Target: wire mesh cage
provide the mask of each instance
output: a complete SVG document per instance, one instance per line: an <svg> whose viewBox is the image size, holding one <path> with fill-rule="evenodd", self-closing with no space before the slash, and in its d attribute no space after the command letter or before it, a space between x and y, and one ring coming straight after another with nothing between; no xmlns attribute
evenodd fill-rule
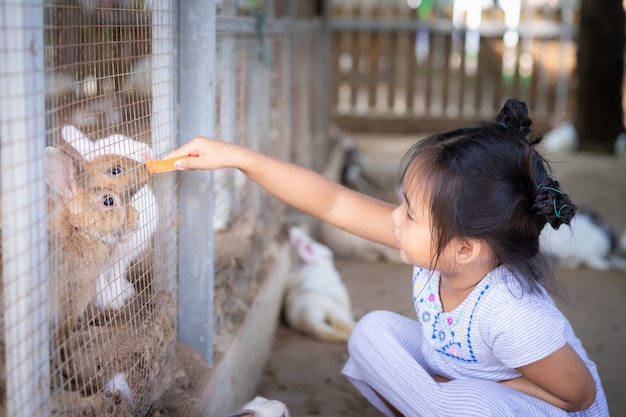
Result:
<svg viewBox="0 0 626 417"><path fill-rule="evenodd" d="M274 26L273 13L285 15L286 1L276 5L276 11L259 2L223 2L218 9L218 26L216 49L215 131L217 139L241 144L269 155L313 168L319 168L325 155L325 144L313 141L320 132L320 123L314 111L317 89L314 78L320 74L315 70L320 64L317 44L318 23L309 26L304 22L306 15L290 15L292 26ZM271 243L280 238L285 221L286 207L273 197L265 193L238 171L221 170L214 173L214 205L213 228L215 235L215 279L214 288L215 360L219 360L238 326L244 319L267 274L267 269L271 262L267 255ZM229 24L233 16L243 17L241 26Z"/></svg>
<svg viewBox="0 0 626 417"><path fill-rule="evenodd" d="M209 99L210 105L197 116L211 123L193 125L193 134L213 125L215 137L314 168L323 165L325 153L319 108L320 86L311 81L320 77L319 21L297 2L209 2L203 16L217 17L217 25L204 30L215 37L215 60L207 70L184 79L178 55L196 53L178 24L182 15L175 0L36 0L4 3L0 20L0 79L1 196L2 266L0 308L0 416L149 415L168 387L177 338L192 332L208 349L198 349L210 365L223 353L267 275L271 262L268 249L280 236L286 208L234 170L200 174L210 196L199 195L196 183L186 194L186 177L148 174L145 161L161 157L178 144L179 129L190 132L178 110L196 103L188 97L190 91ZM190 230L209 216L211 232L189 253L178 247L180 229ZM192 259L208 259L213 268L189 270L180 253ZM178 195L199 197L187 205L179 205ZM186 295L201 293L200 297L186 304ZM198 202L198 210L188 208Z"/></svg>
<svg viewBox="0 0 626 417"><path fill-rule="evenodd" d="M175 337L174 253L159 242L176 242L175 229L161 227L170 216L167 202L174 200L174 182L150 178L144 162L172 146L175 69L169 57L173 53L175 10L170 2L116 1L48 1L36 3L17 3L3 6L2 39L2 187L3 309L2 349L7 351L2 380L2 407L6 415L144 415L162 388L159 382ZM20 218L20 234L36 237L36 242L15 244L13 223ZM30 350L39 349L39 362L33 365ZM22 158L15 159L15 147L25 147ZM10 63L15 60L31 63L28 69ZM29 375L34 365L41 367L35 374L47 380ZM15 44L29 34L35 41ZM21 282L30 277L30 288ZM15 264L26 264L19 270L11 266ZM38 338L26 337L35 330ZM38 126L24 130L25 124Z"/></svg>

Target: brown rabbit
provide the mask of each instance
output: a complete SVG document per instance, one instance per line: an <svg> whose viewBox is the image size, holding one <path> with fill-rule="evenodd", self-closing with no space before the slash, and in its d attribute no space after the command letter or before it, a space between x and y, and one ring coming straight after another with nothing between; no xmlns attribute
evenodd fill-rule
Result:
<svg viewBox="0 0 626 417"><path fill-rule="evenodd" d="M69 152L77 153L86 159L83 185L90 187L98 186L113 189L127 196L134 193L130 204L140 212L138 230L110 252L107 265L101 272L97 283L95 305L98 309L120 309L135 295L135 287L127 278L126 271L134 261L148 252L151 246L151 238L157 226L158 218L157 199L147 182L149 176L145 163L152 156L152 150L148 145L119 134L112 135L93 141L74 126L69 125L62 128L60 144L70 148Z"/></svg>
<svg viewBox="0 0 626 417"><path fill-rule="evenodd" d="M52 147L46 147L46 179L50 189L48 203L48 247L50 295L50 318L57 323L59 329L67 331L75 327L79 318L93 298L99 273L105 267L110 250L122 241L131 233L136 230L139 214L128 202L132 195L133 190L125 189L116 190L104 187L87 187L83 184L89 181L89 167L83 159Z"/></svg>
<svg viewBox="0 0 626 417"><path fill-rule="evenodd" d="M136 192L146 184L149 178L149 173L144 163L132 158L119 154L100 154L92 158L88 159L65 140L59 139L58 144L59 149L79 163L81 185L88 188L97 188L97 187L110 189L123 197L126 201L130 201Z"/></svg>
<svg viewBox="0 0 626 417"><path fill-rule="evenodd" d="M86 187L83 183L91 181L90 177L102 164L89 164L77 153L47 146L45 154L46 180L49 186L48 197L48 223L47 227L48 243L49 317L54 330L56 343L61 342L76 325L94 296L99 273L105 267L110 251L137 229L139 213L128 203L135 190L131 187L117 186L113 180L108 187ZM0 267L0 408L5 402L5 382L6 372L4 358L4 302L2 269ZM126 168L135 167L122 160L119 165ZM147 169L144 175L137 168L138 176L147 178ZM0 260L2 260L2 244L0 240Z"/></svg>
<svg viewBox="0 0 626 417"><path fill-rule="evenodd" d="M145 165L125 156L113 154L99 156L85 164L83 179L83 185L91 187L102 187L111 189L123 195L124 199L129 201L136 192L147 183L149 174Z"/></svg>

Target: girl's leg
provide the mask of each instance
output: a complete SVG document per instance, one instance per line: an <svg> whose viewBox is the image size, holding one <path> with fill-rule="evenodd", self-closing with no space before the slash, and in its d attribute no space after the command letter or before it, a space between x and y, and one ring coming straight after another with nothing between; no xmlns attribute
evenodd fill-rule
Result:
<svg viewBox="0 0 626 417"><path fill-rule="evenodd" d="M423 395L430 391L437 391L438 387L426 368L426 363L422 361L421 348L422 329L418 322L397 314L385 311L374 311L361 318L354 329L348 342L350 357L342 371L368 400L386 416L392 417L396 415L387 404L391 405L404 415L421 415L410 411L412 399L416 394ZM435 415L434 410L423 409L419 412L424 416Z"/></svg>
<svg viewBox="0 0 626 417"><path fill-rule="evenodd" d="M418 322L392 312L378 311L367 314L361 319L353 331L348 344L350 358L344 367L343 372L372 404L388 417L394 417L394 413L386 403L390 404L405 416L426 416L441 417L462 415L467 417L510 416L542 416L567 417L566 412L537 399L497 383L475 379L460 379L439 384L432 379L431 372L422 358L421 345L422 331Z"/></svg>

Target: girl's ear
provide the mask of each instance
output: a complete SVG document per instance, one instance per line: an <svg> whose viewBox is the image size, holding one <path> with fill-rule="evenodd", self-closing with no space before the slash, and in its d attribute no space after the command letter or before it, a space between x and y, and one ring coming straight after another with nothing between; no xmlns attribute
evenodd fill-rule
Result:
<svg viewBox="0 0 626 417"><path fill-rule="evenodd" d="M482 241L475 239L463 239L457 241L456 255L456 259L459 264L467 264L476 260L480 258L486 254L486 245Z"/></svg>

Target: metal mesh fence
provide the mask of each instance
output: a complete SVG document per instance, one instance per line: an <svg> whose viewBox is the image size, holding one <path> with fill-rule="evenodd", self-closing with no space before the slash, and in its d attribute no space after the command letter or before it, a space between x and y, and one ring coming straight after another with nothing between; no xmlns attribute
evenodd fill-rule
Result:
<svg viewBox="0 0 626 417"><path fill-rule="evenodd" d="M143 162L173 147L174 131L173 116L176 79L172 59L177 10L168 2L115 1L65 1L6 4L3 9L2 36L2 139L3 273L5 330L1 333L7 350L2 403L7 415L144 415L164 387L158 382L175 338L174 255L166 244L176 241L175 229L161 227L173 217L168 204L175 199L175 182L150 177ZM22 254L16 253L11 222L19 216L23 235L38 237L34 244L21 240ZM22 43L23 50L12 51L16 42L30 32L35 40ZM40 361L33 363L29 349L38 349ZM14 61L31 63L28 69L10 63ZM17 263L27 265L17 270L10 265ZM30 281L28 288L19 283L24 280ZM14 304L14 296L26 298ZM18 147L23 156L15 160ZM35 330L37 337L25 337Z"/></svg>
<svg viewBox="0 0 626 417"><path fill-rule="evenodd" d="M2 198L1 202L2 220L2 274L0 302L2 306L0 352L0 412L7 415L36 416L45 414L48 397L46 391L41 396L37 380L49 377L48 350L48 316L45 302L48 291L46 283L46 207L44 173L44 149L41 142L33 138L45 137L44 78L41 70L43 63L41 23L38 30L32 30L33 25L43 19L41 8L6 4L1 12L2 28L0 35L0 121Z"/></svg>
<svg viewBox="0 0 626 417"><path fill-rule="evenodd" d="M321 167L325 143L314 142L321 129L313 109L318 86L312 83L318 61L317 33L320 25L306 25L277 29L269 25L263 29L258 29L259 21L247 21L256 24L243 33L231 30L227 27L218 32L216 59L216 137L221 140L238 143L284 160L290 160L308 167ZM215 283L214 288L215 358L218 359L228 345L234 331L244 318L264 279L268 261L265 255L270 243L280 237L285 216L285 206L261 190L238 171L223 170L214 173L215 210L213 220L213 228L215 235ZM221 10L222 15L237 14L255 14L257 9L239 10Z"/></svg>
<svg viewBox="0 0 626 417"><path fill-rule="evenodd" d="M172 0L32 0L1 3L0 29L1 242L2 270L0 306L0 416L148 415L172 379L166 377L181 324L200 322L198 338L209 342L209 365L225 350L262 283L270 263L267 248L280 237L286 208L236 171L225 170L202 176L211 187L208 205L192 212L196 216L213 216L208 240L210 253L200 244L190 259L209 259L214 265L212 276L180 272L178 232L200 218L184 220L177 197L184 181L174 175L149 175L144 163L191 139L178 136L179 91L200 88L179 77L178 46L192 40L180 38L178 1ZM202 116L212 121L217 139L240 143L282 159L320 169L326 155L323 114L318 106L324 90L320 71L319 18L306 2L214 2L205 5L214 8L218 24L207 31L216 36L214 66L198 69L216 84L207 91L214 108ZM211 287L213 305L197 305L187 310L179 308L181 282L187 289ZM193 316L204 308L213 314Z"/></svg>

